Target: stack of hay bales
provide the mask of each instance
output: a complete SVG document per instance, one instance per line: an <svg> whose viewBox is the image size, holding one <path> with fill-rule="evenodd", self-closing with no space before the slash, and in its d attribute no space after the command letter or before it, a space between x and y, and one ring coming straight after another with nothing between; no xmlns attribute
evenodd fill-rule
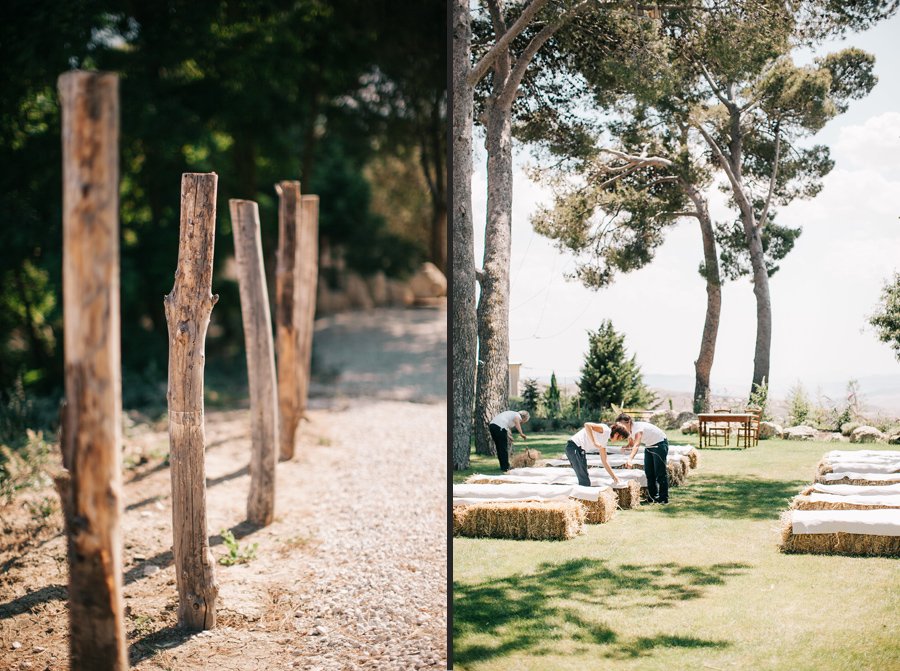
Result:
<svg viewBox="0 0 900 671"><path fill-rule="evenodd" d="M579 484L574 469L531 467L510 469L506 474L492 475L472 474L465 482L472 484L550 484L568 486L573 486ZM606 472L594 469L589 472L592 487L611 487L618 500L618 508L629 509L640 506L642 483L646 489L646 478L642 471L636 471L633 477L622 477L617 485Z"/></svg>
<svg viewBox="0 0 900 671"><path fill-rule="evenodd" d="M454 535L481 537L527 539L569 539L580 533L583 522L602 523L611 520L616 508L617 498L610 487L587 487L529 483L467 484L453 486Z"/></svg>
<svg viewBox="0 0 900 671"><path fill-rule="evenodd" d="M900 556L900 455L900 451L876 450L834 451L827 453L817 467L816 482L802 491L791 503L791 509L784 514L781 550L787 552L889 556Z"/></svg>

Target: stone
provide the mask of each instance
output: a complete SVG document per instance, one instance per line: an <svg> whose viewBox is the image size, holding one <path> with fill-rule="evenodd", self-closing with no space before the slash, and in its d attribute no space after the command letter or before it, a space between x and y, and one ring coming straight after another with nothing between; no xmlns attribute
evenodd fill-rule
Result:
<svg viewBox="0 0 900 671"><path fill-rule="evenodd" d="M892 434L888 437L887 441L889 444L896 445L900 444L900 431Z"/></svg>
<svg viewBox="0 0 900 671"><path fill-rule="evenodd" d="M790 427L784 430L783 438L787 440L814 440L816 436L816 431L811 427L803 425L797 425L799 426Z"/></svg>
<svg viewBox="0 0 900 671"><path fill-rule="evenodd" d="M679 427L686 423L690 421L697 420L698 416L694 413L689 411L681 411L677 416L674 421L675 426Z"/></svg>
<svg viewBox="0 0 900 671"><path fill-rule="evenodd" d="M783 436L784 430L781 426L775 423L766 421L761 421L759 429L759 439L781 438Z"/></svg>
<svg viewBox="0 0 900 671"><path fill-rule="evenodd" d="M384 273L380 271L368 278L367 282L370 294L374 303L378 307L382 307L387 306L390 302L390 296L387 279Z"/></svg>
<svg viewBox="0 0 900 671"><path fill-rule="evenodd" d="M880 442L885 440L884 434L876 428L868 425L863 425L854 429L850 435L850 443L865 443Z"/></svg>
<svg viewBox="0 0 900 671"><path fill-rule="evenodd" d="M141 572L143 576L148 577L152 576L159 572L160 568L153 564L147 564L142 567Z"/></svg>
<svg viewBox="0 0 900 671"><path fill-rule="evenodd" d="M447 292L447 282L446 278L436 266L430 262L425 262L409 281L409 286L413 293L416 299L425 298L437 298L446 296Z"/></svg>
<svg viewBox="0 0 900 671"><path fill-rule="evenodd" d="M388 279L387 284L390 305L396 307L407 307L413 304L415 300L415 296L412 290L407 283L393 279Z"/></svg>
<svg viewBox="0 0 900 671"><path fill-rule="evenodd" d="M362 277L355 273L348 273L346 280L345 292L351 308L366 310L370 310L374 308L375 304L369 292L368 286L366 282Z"/></svg>
<svg viewBox="0 0 900 671"><path fill-rule="evenodd" d="M699 429L699 420L695 419L694 420L690 420L683 423L680 428L681 432L686 435L694 434L698 433Z"/></svg>
<svg viewBox="0 0 900 671"><path fill-rule="evenodd" d="M652 424L665 430L671 430L681 425L676 423L676 415L671 411L665 411L663 412L656 413L650 417L649 422Z"/></svg>

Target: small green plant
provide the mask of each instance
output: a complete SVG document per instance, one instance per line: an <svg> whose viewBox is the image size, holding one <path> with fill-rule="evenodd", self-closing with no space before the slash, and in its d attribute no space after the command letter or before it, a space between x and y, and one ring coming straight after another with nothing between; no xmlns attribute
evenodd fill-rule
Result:
<svg viewBox="0 0 900 671"><path fill-rule="evenodd" d="M26 429L27 442L21 447L16 449L6 445L0 445L0 497L9 504L20 490L47 484L48 480L45 470L49 460L50 446L44 441L43 432Z"/></svg>
<svg viewBox="0 0 900 671"><path fill-rule="evenodd" d="M761 416L763 420L770 420L771 418L767 413L768 389L768 384L766 379L764 378L760 384L754 384L754 388L749 397L748 406L759 407L761 410Z"/></svg>
<svg viewBox="0 0 900 671"><path fill-rule="evenodd" d="M26 506L33 520L37 522L44 522L56 511L56 500L49 496L45 496L36 502L27 502Z"/></svg>
<svg viewBox="0 0 900 671"><path fill-rule="evenodd" d="M223 565L229 566L246 563L256 558L256 552L258 548L258 543L254 543L248 546L242 548L230 530L223 529L220 534L229 553L219 558L219 563Z"/></svg>
<svg viewBox="0 0 900 671"><path fill-rule="evenodd" d="M790 390L787 401L788 403L789 420L792 425L801 425L805 423L810 416L811 410L809 399L800 381Z"/></svg>

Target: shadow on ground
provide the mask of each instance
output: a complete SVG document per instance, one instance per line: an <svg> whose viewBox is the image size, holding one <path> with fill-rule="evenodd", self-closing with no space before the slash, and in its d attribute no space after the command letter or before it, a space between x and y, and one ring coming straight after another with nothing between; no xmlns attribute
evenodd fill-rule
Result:
<svg viewBox="0 0 900 671"><path fill-rule="evenodd" d="M708 475L694 472L690 474L685 485L670 490L671 505L659 508L661 512L669 516L703 516L734 519L777 519L780 512L787 508L789 500L798 493L807 482L802 480L769 480L750 476Z"/></svg>
<svg viewBox="0 0 900 671"><path fill-rule="evenodd" d="M637 658L650 655L663 648L723 648L731 645L726 641L707 640L690 636L668 636L643 637L619 633L604 623L593 621L583 613L591 611L603 614L615 612L634 625L627 610L639 607L666 608L682 601L702 598L711 587L724 584L727 578L743 573L750 566L738 563L726 563L707 566L686 566L674 563L654 565L610 565L598 560L578 559L556 564L543 563L533 573L508 576L475 584L454 582L454 658L460 665L517 653L538 656L558 652L554 648L561 638L584 644L607 647L596 654L609 659ZM472 637L488 636L492 641L488 646L468 641Z"/></svg>

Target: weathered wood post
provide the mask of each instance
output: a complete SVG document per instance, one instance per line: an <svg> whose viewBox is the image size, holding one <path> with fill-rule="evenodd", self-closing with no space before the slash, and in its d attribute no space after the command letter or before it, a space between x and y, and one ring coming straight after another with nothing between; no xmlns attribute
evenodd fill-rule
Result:
<svg viewBox="0 0 900 671"><path fill-rule="evenodd" d="M252 450L250 466L251 480L247 511L248 521L265 526L272 522L274 515L276 451L278 447L278 404L271 319L263 261L258 206L252 201L231 199L229 203L235 242L235 251L238 268L239 289L247 360L250 397Z"/></svg>
<svg viewBox="0 0 900 671"><path fill-rule="evenodd" d="M289 460L294 457L296 430L301 417L300 404L300 391L299 332L300 314L298 296L301 267L299 255L298 235L301 231L301 202L300 181L283 181L275 186L279 199L279 236L276 271L276 337L279 414L280 460Z"/></svg>
<svg viewBox="0 0 900 671"><path fill-rule="evenodd" d="M209 546L206 511L204 397L205 341L213 307L219 297L211 294L216 208L217 174L184 173L182 177L179 251L174 287L164 300L169 339L168 402L173 528L173 550L179 596L178 624L196 631L215 627L218 589L215 578L214 563Z"/></svg>
<svg viewBox="0 0 900 671"><path fill-rule="evenodd" d="M74 670L123 670L128 668L123 618L123 551L120 522L122 512L120 331L118 215L118 135L119 131L118 80L115 74L75 71L61 75L58 81L62 112L63 186L63 285L65 388L66 403L62 418L61 446L64 470L57 478L68 540L70 644L70 667Z"/></svg>
<svg viewBox="0 0 900 671"><path fill-rule="evenodd" d="M298 237L300 274L297 301L298 305L299 391L299 416L303 417L307 408L314 329L317 291L318 261L319 196L314 195L304 195L301 199L302 212L300 233Z"/></svg>

